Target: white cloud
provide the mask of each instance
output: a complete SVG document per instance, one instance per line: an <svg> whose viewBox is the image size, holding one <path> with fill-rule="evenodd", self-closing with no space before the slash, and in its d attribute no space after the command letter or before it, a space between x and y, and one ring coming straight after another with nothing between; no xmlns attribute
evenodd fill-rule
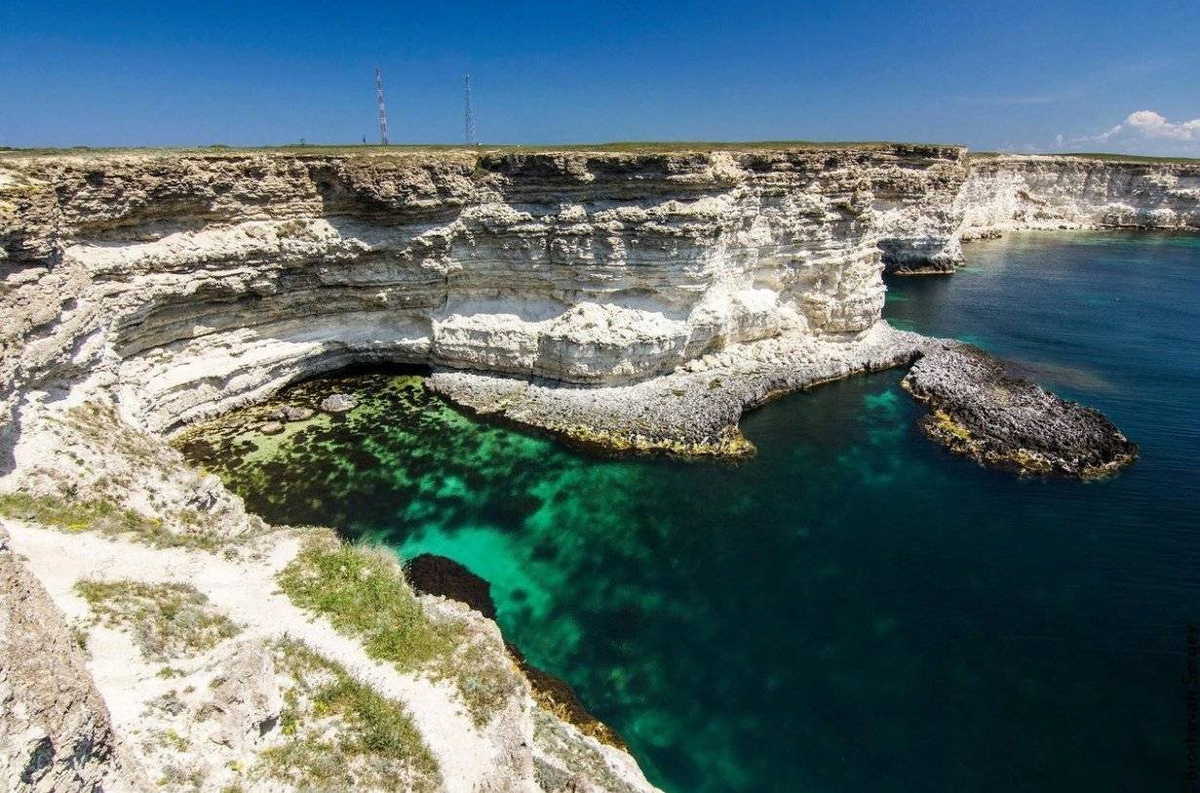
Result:
<svg viewBox="0 0 1200 793"><path fill-rule="evenodd" d="M1061 135L1056 136L1055 148L1103 148L1107 150L1139 153L1193 155L1200 155L1200 118L1185 121L1171 122L1157 112L1150 110L1139 110L1128 115L1123 121L1104 132L1094 135L1066 139Z"/></svg>

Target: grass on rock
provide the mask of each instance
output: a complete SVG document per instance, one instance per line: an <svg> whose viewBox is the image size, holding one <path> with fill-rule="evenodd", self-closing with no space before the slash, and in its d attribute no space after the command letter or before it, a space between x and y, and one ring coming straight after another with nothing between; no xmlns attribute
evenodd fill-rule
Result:
<svg viewBox="0 0 1200 793"><path fill-rule="evenodd" d="M327 616L338 631L363 637L368 655L393 662L401 671L413 671L452 649L456 637L446 627L434 625L429 621L415 595L404 579L394 558L386 552L343 545L334 541L310 541L279 576L280 587L297 605Z"/></svg>
<svg viewBox="0 0 1200 793"><path fill-rule="evenodd" d="M111 501L100 499L70 500L51 495L34 495L16 492L0 494L0 516L31 522L71 532L92 531L111 537L130 536L134 539L158 548L187 547L212 550L223 544L222 538L206 532L185 533L169 531L161 519L147 516L135 511L121 507ZM180 522L186 525L194 512L186 509L179 514Z"/></svg>
<svg viewBox="0 0 1200 793"><path fill-rule="evenodd" d="M188 584L174 583L153 584L127 579L109 581L84 579L75 583L75 589L88 603L99 621L106 626L131 631L144 657L151 660L164 661L173 657L195 655L206 651L240 632L240 628L211 605L207 597Z"/></svg>
<svg viewBox="0 0 1200 793"><path fill-rule="evenodd" d="M284 741L263 751L261 774L303 790L396 789L423 791L436 790L442 784L437 763L404 706L377 693L374 689L354 679L338 664L318 654L302 643L291 639L280 641L275 648L279 667L295 681L284 693L285 706L280 719Z"/></svg>
<svg viewBox="0 0 1200 793"><path fill-rule="evenodd" d="M404 578L396 557L385 549L346 545L331 536L311 537L299 554L278 576L282 590L299 606L326 616L338 631L360 638L369 656L392 663L402 672L420 673L454 682L476 725L483 727L522 688L519 674L503 649L489 647L485 637L473 636L465 624L451 619L432 621Z"/></svg>

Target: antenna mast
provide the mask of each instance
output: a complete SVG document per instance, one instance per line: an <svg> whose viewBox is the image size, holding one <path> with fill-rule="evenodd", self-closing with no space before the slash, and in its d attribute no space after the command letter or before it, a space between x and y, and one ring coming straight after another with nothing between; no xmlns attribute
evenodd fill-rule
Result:
<svg viewBox="0 0 1200 793"><path fill-rule="evenodd" d="M477 145L473 108L471 83L469 74L465 75L464 106L464 131L465 143L468 145Z"/></svg>
<svg viewBox="0 0 1200 793"><path fill-rule="evenodd" d="M377 66L375 71L376 77L376 88L380 131L382 144L386 146L389 144L386 110L385 106L381 71L381 67Z"/></svg>

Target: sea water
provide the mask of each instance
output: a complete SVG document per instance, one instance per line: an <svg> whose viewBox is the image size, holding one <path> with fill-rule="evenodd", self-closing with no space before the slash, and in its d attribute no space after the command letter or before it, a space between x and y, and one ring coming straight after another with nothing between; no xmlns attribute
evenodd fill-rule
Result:
<svg viewBox="0 0 1200 793"><path fill-rule="evenodd" d="M1032 480L985 469L928 442L916 427L922 409L898 388L902 370L857 377L776 400L744 417L742 427L759 452L741 465L648 458L614 460L578 452L547 438L469 418L422 390L420 374L382 371L302 384L308 395L350 390L360 402L348 415L291 424L282 436L218 430L193 454L271 522L333 525L349 538L387 543L405 557L430 552L454 558L491 583L502 631L534 663L571 683L588 709L623 735L651 781L670 791L1165 790L1181 788L1196 748L1197 683L1189 675L1200 639L1200 236L1030 233L968 245L966 266L954 275L892 281L885 314L896 326L978 343L1049 388L1104 411L1142 450L1133 467L1106 481Z"/></svg>

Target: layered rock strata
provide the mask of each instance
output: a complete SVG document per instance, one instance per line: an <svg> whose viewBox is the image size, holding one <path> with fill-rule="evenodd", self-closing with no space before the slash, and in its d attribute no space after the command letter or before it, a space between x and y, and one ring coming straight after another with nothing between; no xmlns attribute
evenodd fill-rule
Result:
<svg viewBox="0 0 1200 793"><path fill-rule="evenodd" d="M961 259L961 241L1017 228L1106 227L1200 228L1200 166L1060 158L971 158L959 147L876 145L679 151L401 151L382 154L140 153L0 156L0 464L8 514L37 525L77 525L163 548L199 548L212 557L195 569L223 569L213 547L246 545L271 532L214 479L189 470L162 437L190 423L265 397L297 379L354 363L395 362L431 365L430 387L469 408L598 448L734 456L752 451L736 427L742 411L777 394L858 372L918 362L906 382L933 409L925 429L936 439L986 462L1079 475L1107 472L1131 460L1136 449L1098 415L1004 376L1002 366L978 352L894 330L881 320L884 272L947 272ZM486 747L513 758L515 787L647 788L629 757L518 697L524 725L542 737L532 757L510 729ZM36 772L63 789L84 789L116 768L110 724L65 648L53 679L78 676L83 682L48 727L92 741L78 772L34 746ZM596 763L574 772L553 757L578 757L583 746ZM30 755L23 744L3 761L24 773ZM462 743L433 730L452 762ZM480 767L470 784L498 783ZM58 552L32 527L24 536ZM252 564L228 576L257 576Z"/></svg>
<svg viewBox="0 0 1200 793"><path fill-rule="evenodd" d="M990 156L970 158L970 175L954 202L953 213L962 219L956 236L962 241L997 235L1007 231L1038 229L1144 229L1200 232L1200 161L1168 162L1047 156Z"/></svg>
<svg viewBox="0 0 1200 793"><path fill-rule="evenodd" d="M1200 232L1200 161L1156 162L1132 159L1034 155L970 156L965 167L966 176L954 190L935 191L927 196L914 219L910 211L895 214L894 225L919 231L901 252L892 252L898 233L880 243L889 272L903 275L951 273L962 258L961 243L981 238L995 237L1007 231L1077 229L1131 229Z"/></svg>
<svg viewBox="0 0 1200 793"><path fill-rule="evenodd" d="M402 360L600 385L639 381L721 348L788 333L810 337L862 333L877 321L883 300L874 193L881 185L919 183L927 171L961 167L962 151L897 148L691 154L448 154L368 157L210 157L12 158L4 161L7 265L4 372L6 400L44 380L106 370L116 377L127 416L154 430L169 429L256 398L303 374L363 359Z"/></svg>

